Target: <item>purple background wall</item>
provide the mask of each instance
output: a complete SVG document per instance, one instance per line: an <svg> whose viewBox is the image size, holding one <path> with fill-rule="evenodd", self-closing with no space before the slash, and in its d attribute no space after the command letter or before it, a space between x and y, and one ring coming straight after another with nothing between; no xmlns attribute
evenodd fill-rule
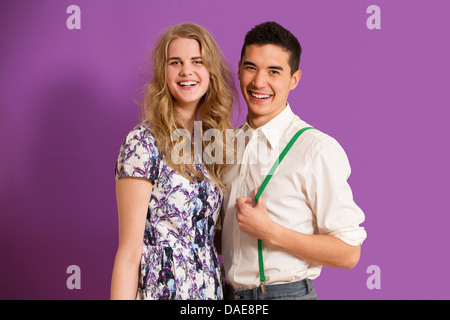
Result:
<svg viewBox="0 0 450 320"><path fill-rule="evenodd" d="M290 95L291 106L302 118L338 139L347 152L352 166L351 182L355 198L366 214L365 227L368 234L358 266L351 270L326 268L315 282L320 299L450 299L450 266L448 228L450 221L448 196L450 180L448 123L450 119L449 2L444 0L424 1L388 0L256 1L155 1L95 0L50 1L2 0L0 4L0 299L108 299L112 267L118 239L114 179L114 167L120 144L128 131L139 121L139 110L132 100L133 91L144 82L138 66L160 32L172 24L189 21L203 25L214 35L235 70L244 35L254 25L267 20L278 21L298 36L304 49L301 64L303 75L299 87ZM373 3L381 7L381 30L368 30L366 8ZM81 30L68 30L66 8L73 3L81 8ZM66 268L75 264L81 268L81 289L68 290ZM367 267L378 265L381 271L381 289L369 289ZM234 119L240 123L246 114L245 108Z"/></svg>

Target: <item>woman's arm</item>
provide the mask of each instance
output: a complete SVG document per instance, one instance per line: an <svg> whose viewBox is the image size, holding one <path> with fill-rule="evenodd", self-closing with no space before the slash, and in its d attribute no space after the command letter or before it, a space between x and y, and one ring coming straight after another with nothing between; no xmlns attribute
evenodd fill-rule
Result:
<svg viewBox="0 0 450 320"><path fill-rule="evenodd" d="M153 185L150 180L145 178L128 177L116 180L116 193L119 221L119 244L115 259L111 287L111 299L136 299L139 270L143 246L143 238L145 227L145 222L149 203Z"/></svg>

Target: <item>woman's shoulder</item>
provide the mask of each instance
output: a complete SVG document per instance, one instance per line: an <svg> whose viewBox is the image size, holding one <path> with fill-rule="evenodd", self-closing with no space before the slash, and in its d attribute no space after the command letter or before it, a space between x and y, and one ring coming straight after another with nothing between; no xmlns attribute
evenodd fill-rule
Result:
<svg viewBox="0 0 450 320"><path fill-rule="evenodd" d="M125 139L123 143L124 146L131 144L135 145L136 144L142 145L146 148L151 149L157 149L156 139L155 139L149 124L145 122L141 122L128 132Z"/></svg>
<svg viewBox="0 0 450 320"><path fill-rule="evenodd" d="M121 177L132 176L138 177L143 176L150 178L153 180L156 178L157 172L153 172L157 169L159 161L159 151L156 145L156 141L151 132L151 127L146 123L140 123L129 132L122 144L119 154L116 167L116 179Z"/></svg>
<svg viewBox="0 0 450 320"><path fill-rule="evenodd" d="M130 130L126 138L129 139L140 140L144 141L146 140L150 140L155 141L150 124L146 122L142 122L138 124L134 127L134 128Z"/></svg>

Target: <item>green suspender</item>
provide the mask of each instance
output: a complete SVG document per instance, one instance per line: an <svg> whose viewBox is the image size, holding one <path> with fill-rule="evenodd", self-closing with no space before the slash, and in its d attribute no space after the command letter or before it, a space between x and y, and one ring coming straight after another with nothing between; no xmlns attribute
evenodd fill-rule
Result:
<svg viewBox="0 0 450 320"><path fill-rule="evenodd" d="M278 166L284 158L295 142L301 134L305 131L309 129L315 129L312 127L306 127L299 130L291 139L281 153L262 183L255 197L255 205L259 199L267 184L276 170ZM264 270L263 256L262 249L262 241L258 238L258 256L259 264L260 282L261 288L263 293L266 294L266 280Z"/></svg>

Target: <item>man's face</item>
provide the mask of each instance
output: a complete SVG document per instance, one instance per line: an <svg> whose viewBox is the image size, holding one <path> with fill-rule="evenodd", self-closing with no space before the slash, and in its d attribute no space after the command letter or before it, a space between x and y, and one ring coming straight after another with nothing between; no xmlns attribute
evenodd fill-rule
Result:
<svg viewBox="0 0 450 320"><path fill-rule="evenodd" d="M248 116L250 124L254 128L262 126L281 112L286 107L289 92L296 87L301 76L301 71L297 70L291 77L291 70L288 63L289 53L285 51L279 46L269 44L260 46L256 45L251 45L247 46L244 55L239 63L239 78L241 90L248 107Z"/></svg>

